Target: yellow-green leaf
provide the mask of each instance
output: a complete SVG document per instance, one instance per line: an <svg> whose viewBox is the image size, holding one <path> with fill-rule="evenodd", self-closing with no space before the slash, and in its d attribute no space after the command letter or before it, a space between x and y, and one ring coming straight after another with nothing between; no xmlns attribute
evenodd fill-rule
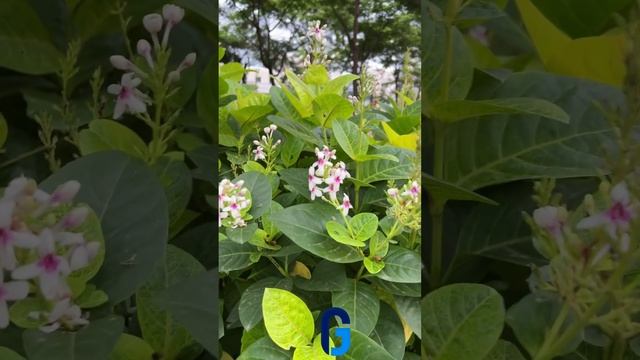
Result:
<svg viewBox="0 0 640 360"><path fill-rule="evenodd" d="M383 129L391 145L413 151L416 151L418 138L418 133L416 132L411 133L404 135L400 135L393 130L390 126L383 122L382 124Z"/></svg>
<svg viewBox="0 0 640 360"><path fill-rule="evenodd" d="M297 348L296 349L293 355L293 360L327 360L336 359L336 357L326 354L322 348L321 341L321 337L319 334L314 340L313 345L306 346ZM329 338L330 343L330 347L334 346L333 339Z"/></svg>
<svg viewBox="0 0 640 360"><path fill-rule="evenodd" d="M280 347L287 350L293 347L302 347L310 344L314 334L314 319L307 305L298 297L289 291L273 288L266 288L262 303L262 308L264 321L267 332L272 341Z"/></svg>

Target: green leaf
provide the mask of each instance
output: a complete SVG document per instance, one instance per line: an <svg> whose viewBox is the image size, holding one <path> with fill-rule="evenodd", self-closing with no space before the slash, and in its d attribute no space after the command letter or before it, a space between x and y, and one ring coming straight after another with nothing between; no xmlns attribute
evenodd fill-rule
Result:
<svg viewBox="0 0 640 360"><path fill-rule="evenodd" d="M52 191L61 184L70 180L78 180L82 186L76 200L91 207L98 216L101 222L106 246L104 262L93 282L100 289L107 293L111 304L119 303L133 294L137 288L151 277L156 263L164 255L168 231L168 211L163 189L153 172L140 160L130 157L123 153L110 151L93 154L69 163L42 183L41 187L46 191Z"/></svg>
<svg viewBox="0 0 640 360"><path fill-rule="evenodd" d="M371 256L363 258L363 264L368 272L371 274L378 274L383 269L385 265L384 261L380 260L377 260Z"/></svg>
<svg viewBox="0 0 640 360"><path fill-rule="evenodd" d="M303 149L305 145L304 141L295 136L288 136L283 142L280 154L280 158L282 159L284 165L287 167L293 166L298 160Z"/></svg>
<svg viewBox="0 0 640 360"><path fill-rule="evenodd" d="M422 184L427 191L433 198L443 202L450 200L467 201L473 201L493 205L498 205L498 203L493 200L479 194L456 185L436 178L426 173L422 173L423 182Z"/></svg>
<svg viewBox="0 0 640 360"><path fill-rule="evenodd" d="M0 359L7 360L26 360L22 356L10 349L4 347L0 347Z"/></svg>
<svg viewBox="0 0 640 360"><path fill-rule="evenodd" d="M290 292L285 290L273 288L265 288L262 304L262 309L265 326L270 337L277 345L286 350L292 347L301 347L311 343L314 335L314 320L312 315L306 304L299 298Z"/></svg>
<svg viewBox="0 0 640 360"><path fill-rule="evenodd" d="M264 337L269 337L262 321L258 325L254 326L251 330L247 331L243 331L241 342L241 347L240 354L245 353L245 350L249 347L254 343Z"/></svg>
<svg viewBox="0 0 640 360"><path fill-rule="evenodd" d="M268 105L253 105L234 110L230 112L233 117L243 126L247 125L259 120L269 114L273 111L272 107Z"/></svg>
<svg viewBox="0 0 640 360"><path fill-rule="evenodd" d="M313 100L313 107L315 112L316 122L320 125L326 128L331 128L333 120L349 119L352 115L354 110L351 103L340 95L332 94L321 94Z"/></svg>
<svg viewBox="0 0 640 360"><path fill-rule="evenodd" d="M308 174L308 169L302 168L290 168L288 169L283 169L279 170L281 180L287 184L285 187L289 189L288 190L301 196L310 201L310 193L308 189L308 182L307 178Z"/></svg>
<svg viewBox="0 0 640 360"><path fill-rule="evenodd" d="M306 108L307 106L311 105L313 98L313 92L310 87L297 76L294 72L289 69L285 70L286 77L288 81L293 88L302 106ZM300 113L305 117L304 113Z"/></svg>
<svg viewBox="0 0 640 360"><path fill-rule="evenodd" d="M268 120L295 137L308 143L312 144L321 145L322 141L320 137L316 135L314 131L312 126L302 122L298 122L275 115L268 115Z"/></svg>
<svg viewBox="0 0 640 360"><path fill-rule="evenodd" d="M321 94L330 94L343 95L344 89L348 85L359 78L359 76L351 74L343 74L329 81L324 87Z"/></svg>
<svg viewBox="0 0 640 360"><path fill-rule="evenodd" d="M550 328L552 327L560 312L561 302L555 299L540 299L534 294L529 294L511 307L510 307L507 313L506 321L514 332L516 337L531 356L535 356L539 351ZM567 354L575 350L582 341L582 332L580 332L572 341L563 348L558 350L557 356ZM562 325L565 330L571 323L571 317ZM561 334L565 331L561 330Z"/></svg>
<svg viewBox="0 0 640 360"><path fill-rule="evenodd" d="M443 287L428 294L423 301L422 312L423 340L427 350L427 354L433 356L434 360L456 359L481 360L489 353L497 341L503 329L505 311L502 298L494 289L483 285L475 284L456 284Z"/></svg>
<svg viewBox="0 0 640 360"><path fill-rule="evenodd" d="M292 356L292 353L279 347L275 344L267 337L264 337L251 344L236 360L291 360Z"/></svg>
<svg viewBox="0 0 640 360"><path fill-rule="evenodd" d="M123 318L115 316L110 316L105 318L97 320L93 320L87 327L83 328L76 332L61 332L45 333L39 330L26 330L23 335L24 347L28 359L33 360L57 360L84 359L107 360L112 352L123 330Z"/></svg>
<svg viewBox="0 0 640 360"><path fill-rule="evenodd" d="M169 288L182 282L194 275L204 271L204 267L191 255L176 247L169 245L164 261L160 262L156 267L152 278L136 292L137 315L143 337L153 348L157 352L170 359L176 358L182 350L194 344L194 340L186 329L176 323L171 313L160 307L157 299L167 293Z"/></svg>
<svg viewBox="0 0 640 360"><path fill-rule="evenodd" d="M252 238L258 228L257 224L253 223L248 225L244 227L232 228L227 228L226 234L230 240L239 244L243 244L249 242Z"/></svg>
<svg viewBox="0 0 640 360"><path fill-rule="evenodd" d="M369 239L375 234L378 227L378 218L376 214L370 213L359 213L349 220L350 225L354 233L355 240L361 241L365 241Z"/></svg>
<svg viewBox="0 0 640 360"><path fill-rule="evenodd" d="M78 298L74 300L74 303L84 309L97 307L109 301L106 293L96 288L96 286L92 284L87 284L86 288Z"/></svg>
<svg viewBox="0 0 640 360"><path fill-rule="evenodd" d="M29 315L33 312L38 312L47 310L47 305L43 300L35 298L27 298L14 302L9 309L10 321L21 328L30 329L36 329L41 326L46 325L46 321L39 319L35 319Z"/></svg>
<svg viewBox="0 0 640 360"><path fill-rule="evenodd" d="M311 64L307 69L304 74L303 78L307 84L319 85L323 85L329 81L329 74L325 66L317 64Z"/></svg>
<svg viewBox="0 0 640 360"><path fill-rule="evenodd" d="M346 245L332 241L325 230L325 223L340 216L336 209L329 205L320 203L311 203L309 204L301 204L292 206L271 215L272 222L289 238L299 246L315 255L334 262L343 263L350 263L359 261L363 258L356 250Z"/></svg>
<svg viewBox="0 0 640 360"><path fill-rule="evenodd" d="M362 164L361 171L356 177L361 182L369 184L377 181L388 180L397 180L409 178L414 170L413 159L414 155L411 151L389 146L381 146L374 153L389 154L396 157L399 161L389 160L388 159L367 161Z"/></svg>
<svg viewBox="0 0 640 360"><path fill-rule="evenodd" d="M369 247L370 256L375 256L384 257L387 255L389 248L389 241L383 233L378 230L372 238L370 242Z"/></svg>
<svg viewBox="0 0 640 360"><path fill-rule="evenodd" d="M269 94L271 99L271 103L281 116L282 117L293 122L301 122L302 118L298 112L297 109L286 96L282 88L274 86L270 88Z"/></svg>
<svg viewBox="0 0 640 360"><path fill-rule="evenodd" d="M449 55L447 43L446 26L443 21L443 16L438 8L432 5L423 6L423 18L428 20L423 21L422 31L423 57L422 68L423 99L430 103L436 103L443 100L458 100L465 99L470 89L473 77L473 56L463 36L456 27L452 28L451 50ZM449 66L450 79L445 79L446 74L445 67L447 63L447 58L451 59ZM445 95L444 88L449 89Z"/></svg>
<svg viewBox="0 0 640 360"><path fill-rule="evenodd" d="M367 335L371 334L377 322L380 309L380 302L376 294L370 286L365 283L354 280L349 281L349 286L344 290L332 292L332 306L343 308L349 315L351 319L351 329L356 330Z"/></svg>
<svg viewBox="0 0 640 360"><path fill-rule="evenodd" d="M197 113L201 120L205 123L205 127L208 128L212 138L214 137L214 127L216 124L214 120L218 114L218 110L216 102L216 87L221 82L227 84L220 77L216 83L216 72L219 64L213 56L205 69L205 70L201 73L196 95L196 103ZM227 92L225 91L219 91L220 89L217 90L221 96Z"/></svg>
<svg viewBox="0 0 640 360"><path fill-rule="evenodd" d="M105 150L119 150L141 159L145 159L147 154L147 146L137 134L127 127L113 120L104 120L98 119L90 122L88 129L82 130L79 134L79 144L80 150L83 156Z"/></svg>
<svg viewBox="0 0 640 360"><path fill-rule="evenodd" d="M214 355L218 354L218 343L213 334L217 332L218 312L217 306L212 306L215 302L218 292L218 277L217 268L206 272L201 272L169 287L165 292L161 293L155 301L160 308L170 313L173 320L186 329L196 341L207 349L210 354Z"/></svg>
<svg viewBox="0 0 640 360"><path fill-rule="evenodd" d="M374 277L373 283L382 289L392 294L397 295L408 297L421 297L421 283L399 283L391 282L379 279Z"/></svg>
<svg viewBox="0 0 640 360"><path fill-rule="evenodd" d="M357 160L362 162L366 161L375 160L389 160L395 162L399 162L398 158L393 155L389 154L365 154L358 157Z"/></svg>
<svg viewBox="0 0 640 360"><path fill-rule="evenodd" d="M217 184L217 180L214 175L214 171L217 167L216 156L217 152L217 148L212 145L204 145L193 150L187 153L188 157L196 164L197 168L193 173L193 178L201 179L209 182L212 184Z"/></svg>
<svg viewBox="0 0 640 360"><path fill-rule="evenodd" d="M405 338L403 325L400 319L394 310L390 306L385 303L381 303L378 321L370 337L379 344L396 359L400 359L403 357L405 350Z"/></svg>
<svg viewBox="0 0 640 360"><path fill-rule="evenodd" d="M347 120L343 121L334 121L332 127L334 135L341 147L350 158L357 160L366 154L368 149L368 136L361 131L355 123Z"/></svg>
<svg viewBox="0 0 640 360"><path fill-rule="evenodd" d="M295 349L294 354L292 360L331 360L336 358L325 353L322 347L321 340L321 335L317 335L313 341L313 345L309 346L299 347ZM333 346L333 340L329 337L330 346Z"/></svg>
<svg viewBox="0 0 640 360"><path fill-rule="evenodd" d="M261 305L263 301L264 292L266 288L276 288L291 291L292 289L292 284L291 279L281 279L273 277L262 279L251 285L242 293L238 308L240 320L245 330L249 331L263 320Z"/></svg>
<svg viewBox="0 0 640 360"><path fill-rule="evenodd" d="M536 6L544 15L548 19L552 22L564 32L573 38L577 38L600 35L610 26L613 15L632 3L632 0L611 0L607 1L587 0L559 0L555 1L535 0L533 2ZM579 16L566 16L568 10Z"/></svg>
<svg viewBox="0 0 640 360"><path fill-rule="evenodd" d="M403 320L407 323L414 333L418 338L422 338L422 334L424 333L424 328L420 328L424 320L421 316L421 306L420 299L415 297L401 296L394 296L395 303L396 309Z"/></svg>
<svg viewBox="0 0 640 360"><path fill-rule="evenodd" d="M234 81L232 82L237 82L241 81L244 75L245 70L242 64L235 62L232 62L221 65L219 69L219 77L224 79Z"/></svg>
<svg viewBox="0 0 640 360"><path fill-rule="evenodd" d="M154 351L149 344L140 338L123 332L118 340L112 354L110 356L109 360L131 360L150 359L154 356Z"/></svg>
<svg viewBox="0 0 640 360"><path fill-rule="evenodd" d="M60 67L59 61L63 56L54 45L47 30L41 22L37 14L32 8L29 3L21 0L5 0L0 3L0 47L4 49L0 55L0 66L16 71L33 75L42 75L56 72Z"/></svg>
<svg viewBox="0 0 640 360"><path fill-rule="evenodd" d="M419 283L421 280L421 260L420 255L408 249L406 249L396 245L391 245L387 254L384 258L385 266L383 270L375 275L384 280L401 283Z"/></svg>
<svg viewBox="0 0 640 360"><path fill-rule="evenodd" d="M525 360L525 357L523 356L515 345L507 341L499 340L487 356L482 360Z"/></svg>
<svg viewBox="0 0 640 360"><path fill-rule="evenodd" d="M251 171L242 174L233 181L235 183L240 180L244 181L243 187L247 188L250 192L252 201L251 208L249 212L255 220L270 208L272 196L272 189L271 184L267 176L255 171Z"/></svg>
<svg viewBox="0 0 640 360"><path fill-rule="evenodd" d="M470 118L480 117L489 115L510 114L525 114L538 116L558 121L562 123L569 123L570 118L566 112L556 105L548 101L534 98L498 98L500 99L480 100L454 100L442 102L434 104L430 110L431 116L437 120L450 123Z"/></svg>
<svg viewBox="0 0 640 360"><path fill-rule="evenodd" d="M323 260L317 264L314 270L313 270L311 279L295 278L295 284L298 288L309 291L321 291L328 292L346 289L349 285L347 279L344 265L335 263L330 261Z"/></svg>
<svg viewBox="0 0 640 360"><path fill-rule="evenodd" d="M545 177L561 178L595 176L603 172L603 148L613 147L611 125L593 100L605 101L613 106L621 101L620 94L612 88L582 81L540 73L522 73L512 75L499 86L485 95L490 98L521 96L543 98L560 106L571 116L572 120L568 125L546 120L538 116L524 115L502 115L484 119L472 119L448 125L448 137L444 151L445 175L444 180L469 190L516 180ZM477 151L470 151L470 143Z"/></svg>
<svg viewBox="0 0 640 360"><path fill-rule="evenodd" d="M169 212L170 225L172 225L177 221L184 212L191 198L192 193L193 181L190 170L182 160L174 160L165 155L159 158L152 166L152 168L162 183L167 200Z"/></svg>
<svg viewBox="0 0 640 360"><path fill-rule="evenodd" d="M530 0L517 0L516 2L524 24L531 38L535 44L537 52L547 70L559 74L589 79L621 87L625 76L626 36L623 32L613 32L595 36L572 39L550 22ZM594 8L592 0L587 0L578 4L574 3L573 7L580 6L580 16L575 18L582 19L588 12L589 7ZM614 4L620 0L602 2L603 3ZM560 0L556 3L565 3L558 6L567 5L565 0ZM563 7L563 13L573 11ZM583 8L585 2L588 8ZM596 5L596 9L603 5ZM599 13L605 14L606 10Z"/></svg>
<svg viewBox="0 0 640 360"><path fill-rule="evenodd" d="M396 359L377 343L366 335L352 327L351 332L351 344L348 353L341 357L341 359L350 360L361 360L365 359L370 360L392 360ZM333 335L333 328L332 333Z"/></svg>
<svg viewBox="0 0 640 360"><path fill-rule="evenodd" d="M335 221L331 220L326 223L326 228L329 235L336 241L342 244L358 247L363 247L367 245L362 241L354 238L347 228L343 225Z"/></svg>
<svg viewBox="0 0 640 360"><path fill-rule="evenodd" d="M219 242L219 271L223 273L227 273L231 271L240 270L245 268L256 262L255 256L259 255L254 246L247 243L243 244L239 244L227 239Z"/></svg>

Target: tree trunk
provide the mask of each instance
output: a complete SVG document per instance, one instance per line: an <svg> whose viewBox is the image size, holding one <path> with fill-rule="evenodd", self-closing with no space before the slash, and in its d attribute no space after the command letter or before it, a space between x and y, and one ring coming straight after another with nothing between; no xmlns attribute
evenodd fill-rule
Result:
<svg viewBox="0 0 640 360"><path fill-rule="evenodd" d="M352 36L353 40L351 44L352 71L352 73L358 75L360 74L359 53L358 39L359 27L360 5L360 0L355 0L354 13L353 35ZM353 81L353 88L354 96L358 96L358 85L357 81Z"/></svg>

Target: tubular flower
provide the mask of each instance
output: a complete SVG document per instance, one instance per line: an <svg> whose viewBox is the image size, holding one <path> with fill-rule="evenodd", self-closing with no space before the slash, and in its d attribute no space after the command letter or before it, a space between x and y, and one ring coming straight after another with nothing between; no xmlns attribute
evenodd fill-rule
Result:
<svg viewBox="0 0 640 360"><path fill-rule="evenodd" d="M633 201L626 184L622 182L614 186L610 193L611 204L609 208L602 212L583 219L577 225L577 229L591 229L600 227L604 227L611 238L614 239L618 238L618 233L624 233L628 231L631 222L636 216L638 206L637 202Z"/></svg>
<svg viewBox="0 0 640 360"><path fill-rule="evenodd" d="M107 90L110 94L117 95L116 103L113 116L116 119L120 118L125 112L134 114L137 113L143 113L147 111L145 102L148 101L148 97L137 89L141 82L140 78L135 78L133 73L126 73L122 76L120 84L113 84L108 86Z"/></svg>
<svg viewBox="0 0 640 360"><path fill-rule="evenodd" d="M243 186L244 180L237 181L234 185L229 179L224 179L219 183L218 198L218 225L221 226L234 228L246 226L246 221L251 219L251 215L248 214L252 204L251 199L251 195L248 189Z"/></svg>
<svg viewBox="0 0 640 360"><path fill-rule="evenodd" d="M251 151L254 155L254 160L256 161L261 160L266 162L269 169L272 164L272 160L274 157L277 148L281 143L280 139L274 141L275 132L278 128L274 123L263 129L264 134L259 141L254 139L253 143L257 148Z"/></svg>
<svg viewBox="0 0 640 360"><path fill-rule="evenodd" d="M421 218L421 199L420 195L421 191L420 184L416 181L409 180L401 189L392 186L386 190L387 200L391 206L388 210L388 214L397 220L403 225L416 230L420 230Z"/></svg>
<svg viewBox="0 0 640 360"><path fill-rule="evenodd" d="M337 196L341 186L346 179L350 177L350 173L347 171L345 163L341 161L334 165L330 160L336 160L335 151L324 145L322 150L315 148L316 160L308 170L308 187L310 192L311 200L318 198L324 198L323 195L328 193L330 202L334 204L340 210L344 212L345 208L337 202ZM348 203L349 197L345 194L345 196ZM351 207L345 209L348 214L348 209L353 208ZM325 187L321 187L324 183Z"/></svg>

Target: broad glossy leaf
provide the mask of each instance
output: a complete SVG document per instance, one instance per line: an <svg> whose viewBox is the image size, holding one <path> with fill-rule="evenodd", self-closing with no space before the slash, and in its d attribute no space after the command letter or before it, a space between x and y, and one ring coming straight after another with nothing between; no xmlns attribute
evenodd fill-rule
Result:
<svg viewBox="0 0 640 360"><path fill-rule="evenodd" d="M241 81L244 75L245 70L242 64L235 62L232 62L221 65L219 69L219 77L222 78L237 82Z"/></svg>
<svg viewBox="0 0 640 360"><path fill-rule="evenodd" d="M92 282L100 289L107 293L111 304L117 303L131 296L139 286L150 278L157 262L164 255L168 231L168 211L163 189L153 172L140 160L132 158L120 152L99 152L71 162L50 177L41 184L42 188L51 192L59 185L69 180L76 180L83 184L75 200L90 205L101 221L106 247L106 254L103 266Z"/></svg>
<svg viewBox="0 0 640 360"><path fill-rule="evenodd" d="M376 149L375 153L389 154L396 157L400 161L386 160L377 160L367 161L362 164L361 171L358 175L358 180L369 184L377 181L398 179L406 179L410 177L413 170L414 170L413 159L414 154L410 151L390 146L383 146Z"/></svg>
<svg viewBox="0 0 640 360"><path fill-rule="evenodd" d="M309 291L323 291L328 292L345 289L349 286L349 282L347 278L344 265L325 260L323 260L317 264L312 273L311 279L308 280L299 278L295 278L295 284L298 288Z"/></svg>
<svg viewBox="0 0 640 360"><path fill-rule="evenodd" d="M308 182L307 178L308 174L308 169L304 168L290 168L279 170L281 180L287 184L286 187L295 194L296 193L301 196L310 201L310 192L308 189Z"/></svg>
<svg viewBox="0 0 640 360"><path fill-rule="evenodd" d="M387 281L376 278L373 283L391 294L409 297L421 297L421 283L399 283Z"/></svg>
<svg viewBox="0 0 640 360"><path fill-rule="evenodd" d="M446 74L445 67L448 52L447 43L446 27L443 21L441 11L434 6L422 6L426 13L422 28L423 59L422 66L422 82L424 91L423 100L429 104L444 100L458 100L466 98L473 79L473 56L465 41L463 36L457 28L452 28L452 44L449 68L449 79L445 79ZM445 95L444 91L445 88L449 89Z"/></svg>
<svg viewBox="0 0 640 360"><path fill-rule="evenodd" d="M422 312L423 340L427 350L427 354L438 360L458 359L481 360L489 353L497 341L503 329L505 311L502 298L494 289L480 284L455 284L438 289L427 295L423 301Z"/></svg>
<svg viewBox="0 0 640 360"><path fill-rule="evenodd" d="M83 156L100 151L109 150L118 150L141 159L146 159L147 153L147 146L138 135L129 128L113 120L96 119L89 123L89 128L81 131L79 135L79 144L80 150Z"/></svg>
<svg viewBox="0 0 640 360"><path fill-rule="evenodd" d="M24 73L35 75L42 75L55 72L59 69L60 65L59 61L62 57L61 52L55 47L49 34L36 13L28 2L20 0L5 0L0 3L0 47L4 49L0 55L0 66Z"/></svg>
<svg viewBox="0 0 640 360"><path fill-rule="evenodd" d="M541 348L548 330L552 327L554 322L558 316L562 305L558 300L552 299L542 299L533 294L529 294L517 303L510 307L507 313L506 321L514 332L516 337L531 356L535 356ZM565 347L561 351L558 355L567 354L575 350L582 341L582 333L579 333L574 340ZM562 327L570 326L571 315L568 320Z"/></svg>
<svg viewBox="0 0 640 360"><path fill-rule="evenodd" d="M479 194L456 185L434 177L426 173L422 173L423 185L427 190L428 194L434 198L444 202L448 200L473 201L493 205L498 205L498 203L493 200Z"/></svg>
<svg viewBox="0 0 640 360"><path fill-rule="evenodd" d="M332 305L346 310L350 317L351 321L351 328L359 331L364 334L370 334L374 329L378 319L380 308L380 302L377 296L371 287L367 283L351 280L345 290L332 292Z"/></svg>
<svg viewBox="0 0 640 360"><path fill-rule="evenodd" d="M287 136L287 138L283 141L280 153L280 156L285 166L288 167L293 166L298 160L303 149L305 145L304 141L295 136Z"/></svg>
<svg viewBox="0 0 640 360"><path fill-rule="evenodd" d="M298 122L302 121L302 118L298 112L295 106L292 104L283 91L283 89L278 87L274 86L270 88L269 94L271 99L271 103L278 112L280 117L287 119L291 121Z"/></svg>
<svg viewBox="0 0 640 360"><path fill-rule="evenodd" d="M194 170L193 177L210 182L212 184L216 184L217 180L214 175L214 171L217 167L216 157L217 149L212 145L203 145L187 153L188 157L196 164L198 168Z"/></svg>
<svg viewBox="0 0 640 360"><path fill-rule="evenodd" d="M377 324L370 336L396 359L400 359L403 357L405 349L405 339L403 326L401 321L397 314L390 306L383 302L380 307L380 312Z"/></svg>
<svg viewBox="0 0 640 360"><path fill-rule="evenodd" d="M603 101L613 106L620 105L620 94L613 88L579 80L540 73L522 73L512 75L495 89L484 95L490 98L521 96L541 98L551 101L565 110L572 118L568 125L529 115L503 115L482 119L472 119L450 124L444 154L445 180L472 191L485 186L522 179L546 177L566 178L571 177L593 176L601 173L603 164L603 150L612 145L611 125L593 101Z"/></svg>
<svg viewBox="0 0 640 360"><path fill-rule="evenodd" d="M356 250L348 246L336 242L331 239L326 232L325 227L326 222L340 217L339 213L331 206L317 202L314 203L294 205L271 215L272 222L289 238L299 246L315 255L334 262L343 263L350 263L359 261L363 258Z"/></svg>
<svg viewBox="0 0 640 360"><path fill-rule="evenodd" d="M173 315L160 306L157 300L162 296L169 296L174 295L169 292L170 288L185 281L191 277L204 271L204 267L191 255L176 247L169 245L164 259L156 267L152 278L136 292L137 315L144 339L158 352L169 358L174 358L184 349L192 345L194 340L188 331L174 320ZM215 297L210 300L212 304Z"/></svg>
<svg viewBox="0 0 640 360"><path fill-rule="evenodd" d="M248 243L253 237L259 226L255 223L242 227L234 228L227 228L226 233L228 239L239 244Z"/></svg>
<svg viewBox="0 0 640 360"><path fill-rule="evenodd" d="M235 110L231 110L231 114L238 122L244 126L246 124L250 124L264 117L269 114L273 111L272 107L268 105L255 105L251 106L245 107Z"/></svg>
<svg viewBox="0 0 640 360"><path fill-rule="evenodd" d="M555 73L590 79L621 87L625 72L624 60L625 56L625 35L621 33L614 33L576 39L572 39L550 22L530 0L516 0L517 4L524 23L537 49L539 55L546 69Z"/></svg>
<svg viewBox="0 0 640 360"><path fill-rule="evenodd" d="M171 159L167 156L161 156L152 167L152 168L162 183L167 200L170 222L172 226L178 221L185 210L191 198L192 193L193 181L190 170L182 160Z"/></svg>
<svg viewBox="0 0 640 360"><path fill-rule="evenodd" d="M275 115L270 115L266 118L271 122L290 133L292 135L304 141L312 144L321 145L322 141L315 133L312 126L300 121L295 121Z"/></svg>
<svg viewBox="0 0 640 360"><path fill-rule="evenodd" d="M270 208L272 193L272 188L271 183L266 176L258 172L252 171L248 172L245 172L232 181L235 183L240 180L244 181L243 187L247 188L250 192L252 201L251 208L249 212L255 220L258 218Z"/></svg>
<svg viewBox="0 0 640 360"><path fill-rule="evenodd" d="M0 347L0 359L7 360L25 360L25 358L20 355L12 350L8 348L2 347Z"/></svg>
<svg viewBox="0 0 640 360"><path fill-rule="evenodd" d="M165 292L160 294L156 301L159 307L170 313L173 320L186 329L197 342L207 349L210 354L214 355L218 354L218 343L215 334L217 330L218 310L215 304L218 292L218 278L217 269L206 272L201 272L169 287Z"/></svg>
<svg viewBox="0 0 640 360"><path fill-rule="evenodd" d="M312 64L306 70L303 77L306 83L316 85L323 85L329 81L329 74L325 66L317 64Z"/></svg>
<svg viewBox="0 0 640 360"><path fill-rule="evenodd" d="M377 256L384 257L388 254L390 241L387 238L381 231L377 231L370 241L369 246L369 250L370 256ZM376 228L373 230L377 229L377 221L376 224Z"/></svg>
<svg viewBox="0 0 640 360"><path fill-rule="evenodd" d="M149 344L139 337L123 333L120 336L113 351L110 356L109 360L128 360L151 359L154 353L153 349Z"/></svg>
<svg viewBox="0 0 640 360"><path fill-rule="evenodd" d="M283 349L274 344L268 337L264 337L251 344L236 360L291 360L292 356L292 351Z"/></svg>
<svg viewBox="0 0 640 360"><path fill-rule="evenodd" d="M324 351L321 344L321 335L317 335L314 340L313 345L296 348L292 360L330 360L337 358L334 356L327 355ZM330 337L330 346L333 346L333 342Z"/></svg>
<svg viewBox="0 0 640 360"><path fill-rule="evenodd" d="M352 116L354 110L351 103L340 95L332 94L321 94L313 100L313 107L318 124L329 129L331 127L334 120L338 120L347 119Z"/></svg>
<svg viewBox="0 0 640 360"><path fill-rule="evenodd" d="M366 246L366 244L362 241L354 238L347 228L342 224L332 220L326 223L326 228L328 233L331 238L339 243L351 246L360 247Z"/></svg>
<svg viewBox="0 0 640 360"><path fill-rule="evenodd" d="M415 297L401 296L393 296L396 305L396 309L401 317L409 326L419 339L424 332L423 328L421 332L421 323L422 325L424 320L421 316L421 306L420 299Z"/></svg>
<svg viewBox="0 0 640 360"><path fill-rule="evenodd" d="M298 297L289 291L273 288L266 288L264 294L262 305L262 309L265 326L270 337L277 345L286 350L292 347L301 347L310 344L314 335L314 320L312 315L306 304Z"/></svg>
<svg viewBox="0 0 640 360"><path fill-rule="evenodd" d="M340 358L342 359L349 360L392 360L396 359L381 346L368 336L357 330L352 327L351 332L351 345L348 352ZM332 329L332 336L334 333L334 329Z"/></svg>
<svg viewBox="0 0 640 360"><path fill-rule="evenodd" d="M525 360L524 356L521 353L517 347L513 344L507 341L503 340L499 340L496 344L483 360Z"/></svg>
<svg viewBox="0 0 640 360"><path fill-rule="evenodd" d="M351 74L344 74L330 80L324 87L322 91L323 94L333 94L342 95L346 86L355 80L359 79L359 76Z"/></svg>
<svg viewBox="0 0 640 360"><path fill-rule="evenodd" d="M417 283L421 282L421 269L422 267L420 255L408 249L395 245L391 245L387 254L383 259L385 266L376 276L384 280L401 283Z"/></svg>
<svg viewBox="0 0 640 360"><path fill-rule="evenodd" d="M350 158L355 160L359 159L367 153L368 147L368 136L359 129L358 125L348 120L342 121L334 121L332 127L334 136L341 147Z"/></svg>
<svg viewBox="0 0 640 360"><path fill-rule="evenodd" d="M227 239L219 242L219 271L226 273L232 271L244 269L255 262L254 257L259 254L254 246L248 243L243 244L239 244Z"/></svg>
<svg viewBox="0 0 640 360"><path fill-rule="evenodd" d="M291 291L292 287L291 279L283 279L272 277L262 279L249 286L242 294L239 304L239 314L241 322L247 332L263 320L261 305L262 304L264 292L266 288L276 288Z"/></svg>
<svg viewBox="0 0 640 360"><path fill-rule="evenodd" d="M400 135L388 125L386 123L382 123L383 130L387 136L389 143L394 146L412 151L416 151L417 148L418 136L417 132L403 135Z"/></svg>
<svg viewBox="0 0 640 360"><path fill-rule="evenodd" d="M556 105L545 100L533 98L524 98L504 98L485 100L454 100L442 102L434 104L430 110L430 115L437 120L450 123L470 118L481 117L490 115L509 114L525 114L539 116L565 123L569 123L569 115Z"/></svg>
<svg viewBox="0 0 640 360"><path fill-rule="evenodd" d="M384 268L385 264L383 260L380 260L376 259L370 255L370 256L364 258L363 260L363 264L368 272L371 274L378 274Z"/></svg>
<svg viewBox="0 0 640 360"><path fill-rule="evenodd" d="M55 360L86 359L107 360L118 340L123 330L123 318L115 316L110 316L105 318L97 320L93 320L88 326L76 332L63 332L45 333L39 330L26 330L23 335L24 346L28 359L33 360Z"/></svg>

